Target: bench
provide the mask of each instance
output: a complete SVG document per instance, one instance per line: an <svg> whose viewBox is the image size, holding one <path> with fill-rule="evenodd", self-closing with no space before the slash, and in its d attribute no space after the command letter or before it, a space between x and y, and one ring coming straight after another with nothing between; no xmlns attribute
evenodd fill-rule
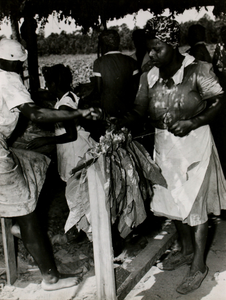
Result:
<svg viewBox="0 0 226 300"><path fill-rule="evenodd" d="M16 254L14 237L12 233L11 234L12 220L11 218L3 218L2 216L1 220L2 236L4 252L5 261L5 265L7 280L7 284L9 285L13 285L17 278L17 265Z"/></svg>

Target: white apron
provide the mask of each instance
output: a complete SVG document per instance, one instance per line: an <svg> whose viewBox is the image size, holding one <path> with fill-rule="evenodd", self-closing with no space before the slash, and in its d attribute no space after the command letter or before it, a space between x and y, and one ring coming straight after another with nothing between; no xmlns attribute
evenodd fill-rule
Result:
<svg viewBox="0 0 226 300"><path fill-rule="evenodd" d="M190 132L190 134L182 138L175 136L166 130L156 129L154 157L155 161L161 169L169 187L165 188L159 185L154 185L154 196L151 205L151 210L157 215L161 215L172 218L172 219L183 220L188 216L195 201L205 176L214 144L211 132L209 126L207 125Z"/></svg>

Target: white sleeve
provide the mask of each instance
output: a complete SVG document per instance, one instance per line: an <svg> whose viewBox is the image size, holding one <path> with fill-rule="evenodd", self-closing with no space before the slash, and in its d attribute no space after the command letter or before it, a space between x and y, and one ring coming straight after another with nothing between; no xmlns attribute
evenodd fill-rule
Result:
<svg viewBox="0 0 226 300"><path fill-rule="evenodd" d="M25 87L20 77L17 73L8 72L4 72L3 76L0 76L1 84L2 97L4 98L9 110L11 110L16 107L22 104L27 103L32 103L33 101L30 96L30 94Z"/></svg>

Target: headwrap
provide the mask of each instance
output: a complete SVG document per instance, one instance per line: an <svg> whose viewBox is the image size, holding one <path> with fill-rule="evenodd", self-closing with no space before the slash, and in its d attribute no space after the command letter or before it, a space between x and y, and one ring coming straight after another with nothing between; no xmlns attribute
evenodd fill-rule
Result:
<svg viewBox="0 0 226 300"><path fill-rule="evenodd" d="M99 37L100 42L101 42L106 45L112 48L116 48L119 47L120 41L120 37L117 31L115 30L106 30L102 32Z"/></svg>
<svg viewBox="0 0 226 300"><path fill-rule="evenodd" d="M147 21L145 29L145 32L147 36L155 37L161 41L170 45L174 48L176 48L179 44L179 40L180 32L179 23L175 20L169 17L162 16L158 16L151 19Z"/></svg>

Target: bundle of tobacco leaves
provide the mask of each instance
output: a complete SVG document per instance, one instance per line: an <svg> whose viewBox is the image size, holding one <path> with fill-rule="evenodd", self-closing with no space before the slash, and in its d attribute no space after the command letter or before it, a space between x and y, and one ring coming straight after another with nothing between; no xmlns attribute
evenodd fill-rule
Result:
<svg viewBox="0 0 226 300"><path fill-rule="evenodd" d="M145 220L147 215L145 209L145 201L151 199L153 194L152 186L156 184L166 186L166 182L160 170L144 147L138 142L132 139L132 136L127 128L122 128L119 132L111 128L106 133L94 147L88 150L75 169L73 169L73 175L68 182L66 192L66 196L70 212L65 228L66 231L75 225L84 231L90 236L92 230L91 227L89 197L89 191L88 184L95 184L95 178L86 177L88 168L94 167L99 176L104 176L103 188L105 192L106 202L110 210L112 224L117 223L121 237L126 238L131 231ZM100 158L104 160L104 164L97 164Z"/></svg>

